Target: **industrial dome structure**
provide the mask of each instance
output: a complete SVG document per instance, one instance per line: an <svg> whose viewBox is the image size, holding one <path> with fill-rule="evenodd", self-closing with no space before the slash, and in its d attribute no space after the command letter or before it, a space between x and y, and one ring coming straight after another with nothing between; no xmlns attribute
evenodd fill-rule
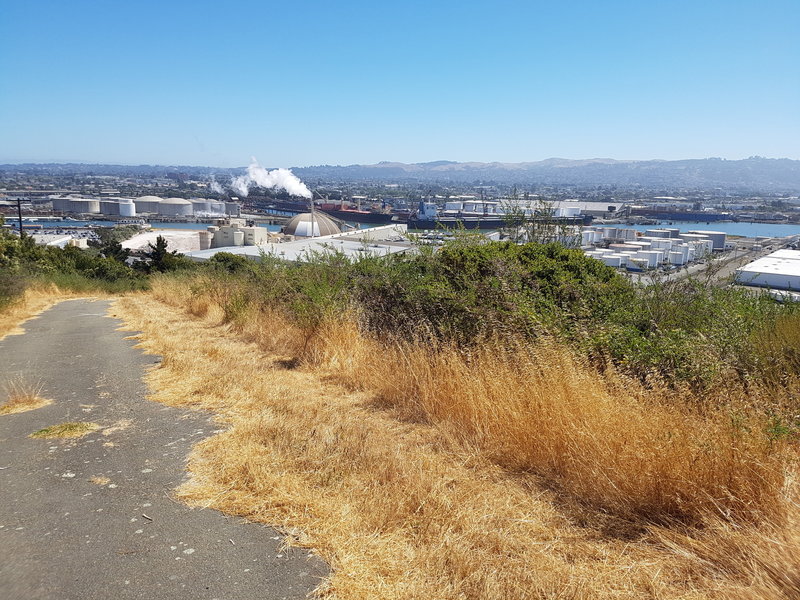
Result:
<svg viewBox="0 0 800 600"><path fill-rule="evenodd" d="M286 226L284 230L285 234L301 237L316 237L339 234L341 231L337 224L330 218L322 213L301 213L292 218Z"/></svg>

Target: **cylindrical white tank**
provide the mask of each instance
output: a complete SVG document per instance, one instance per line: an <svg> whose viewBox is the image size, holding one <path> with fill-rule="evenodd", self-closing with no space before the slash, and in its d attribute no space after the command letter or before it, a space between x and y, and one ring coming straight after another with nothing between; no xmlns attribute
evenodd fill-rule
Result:
<svg viewBox="0 0 800 600"><path fill-rule="evenodd" d="M673 265L682 265L686 263L686 260L682 251L670 251L668 257L669 263Z"/></svg>
<svg viewBox="0 0 800 600"><path fill-rule="evenodd" d="M164 216L191 216L193 213L192 203L185 199L179 198L167 198L160 203L159 208L159 215Z"/></svg>
<svg viewBox="0 0 800 600"><path fill-rule="evenodd" d="M233 236L234 246L243 246L244 244L244 239L245 235L243 231L239 230L235 230L237 231L234 231Z"/></svg>
<svg viewBox="0 0 800 600"><path fill-rule="evenodd" d="M209 203L209 212L214 214L225 215L225 202L212 200Z"/></svg>
<svg viewBox="0 0 800 600"><path fill-rule="evenodd" d="M671 237L670 231L666 229L661 229L655 228L657 229L649 229L645 231L645 235L651 237L663 238L667 238Z"/></svg>
<svg viewBox="0 0 800 600"><path fill-rule="evenodd" d="M69 212L78 213L83 213L100 214L100 204L99 200L93 199L75 198L71 198L69 202Z"/></svg>
<svg viewBox="0 0 800 600"><path fill-rule="evenodd" d="M160 204L163 200L159 197L155 196L142 196L134 200L135 208L136 213L140 214L145 213L158 214Z"/></svg>
<svg viewBox="0 0 800 600"><path fill-rule="evenodd" d="M119 200L119 215L123 217L134 217L136 213L135 205L133 200L128 198L123 198Z"/></svg>
<svg viewBox="0 0 800 600"><path fill-rule="evenodd" d="M199 231L199 244L200 250L206 250L211 248L212 239L213 235L210 231Z"/></svg>
<svg viewBox="0 0 800 600"><path fill-rule="evenodd" d="M703 235L707 237L712 240L713 244L713 250L722 250L725 248L726 236L726 232L714 231L710 231L694 230L689 232L690 234Z"/></svg>
<svg viewBox="0 0 800 600"><path fill-rule="evenodd" d="M120 207L119 203L115 200L104 200L100 202L100 210L103 215L114 216L118 216L120 213Z"/></svg>
<svg viewBox="0 0 800 600"><path fill-rule="evenodd" d="M194 213L204 212L206 213L210 212L210 203L207 199L197 198L193 198L189 200L192 204Z"/></svg>

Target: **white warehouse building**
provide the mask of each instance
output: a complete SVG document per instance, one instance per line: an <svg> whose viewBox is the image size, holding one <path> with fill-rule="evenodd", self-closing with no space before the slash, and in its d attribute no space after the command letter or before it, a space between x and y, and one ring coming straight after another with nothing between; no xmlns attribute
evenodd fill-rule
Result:
<svg viewBox="0 0 800 600"><path fill-rule="evenodd" d="M795 291L800 290L800 251L786 249L782 249L758 259L742 267L736 271L736 280L740 285L763 287L774 289Z"/></svg>

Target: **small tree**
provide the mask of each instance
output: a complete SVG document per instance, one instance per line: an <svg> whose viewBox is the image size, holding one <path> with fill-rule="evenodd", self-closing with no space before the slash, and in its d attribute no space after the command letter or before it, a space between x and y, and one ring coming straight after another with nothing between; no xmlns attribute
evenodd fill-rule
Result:
<svg viewBox="0 0 800 600"><path fill-rule="evenodd" d="M186 264L186 260L175 251L170 252L167 248L168 242L163 236L159 235L156 239L155 245L148 244L149 251L145 252L144 256L147 260L148 268L148 272L165 272L175 270L182 267Z"/></svg>

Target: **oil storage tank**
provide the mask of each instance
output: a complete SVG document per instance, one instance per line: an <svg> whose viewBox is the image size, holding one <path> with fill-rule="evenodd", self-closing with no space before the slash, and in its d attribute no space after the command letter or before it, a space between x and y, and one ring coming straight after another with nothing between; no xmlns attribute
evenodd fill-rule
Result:
<svg viewBox="0 0 800 600"><path fill-rule="evenodd" d="M160 216L191 216L193 213L193 206L191 202L185 199L179 198L167 198L160 203L158 212Z"/></svg>
<svg viewBox="0 0 800 600"><path fill-rule="evenodd" d="M112 216L119 216L120 212L120 206L117 200L116 199L112 200L104 200L100 201L100 211L103 215Z"/></svg>
<svg viewBox="0 0 800 600"><path fill-rule="evenodd" d="M134 200L129 198L119 198L119 215L123 217L132 217L136 216L136 212Z"/></svg>
<svg viewBox="0 0 800 600"><path fill-rule="evenodd" d="M701 235L705 236L713 242L713 250L716 251L720 250L724 250L726 241L726 232L714 231L693 230L688 233L696 235Z"/></svg>
<svg viewBox="0 0 800 600"><path fill-rule="evenodd" d="M136 213L141 214L143 213L158 214L160 205L162 201L160 197L149 195L139 197L134 200L135 208Z"/></svg>

